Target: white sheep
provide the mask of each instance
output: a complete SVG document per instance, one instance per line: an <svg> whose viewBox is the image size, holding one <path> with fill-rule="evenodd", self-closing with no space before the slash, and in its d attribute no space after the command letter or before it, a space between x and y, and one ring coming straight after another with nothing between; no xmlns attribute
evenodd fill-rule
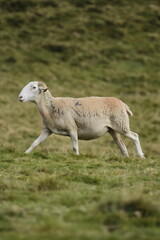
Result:
<svg viewBox="0 0 160 240"><path fill-rule="evenodd" d="M42 119L42 123L43 127L42 132L38 138L34 141L30 147L25 153L29 153L40 143L53 133L60 135L66 136L70 136L74 152L79 156L78 139L89 140L97 138L103 135L108 132L113 138L115 142L124 156L128 157L128 151L119 134L127 137L128 138L132 139L135 144L138 157L144 157L140 144L138 134L130 131L129 122L129 116L132 116L132 113L129 109L127 105L120 100L116 98L112 97L96 97L74 98L54 98L49 91L45 83L35 81L37 82L31 82L25 86L22 90L19 95L19 101L24 102L30 101L35 103L41 115Z"/></svg>

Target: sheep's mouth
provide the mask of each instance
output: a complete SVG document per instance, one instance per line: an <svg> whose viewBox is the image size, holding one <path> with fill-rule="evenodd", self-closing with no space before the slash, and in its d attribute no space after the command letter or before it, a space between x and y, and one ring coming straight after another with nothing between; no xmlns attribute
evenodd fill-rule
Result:
<svg viewBox="0 0 160 240"><path fill-rule="evenodd" d="M26 99L19 99L19 101L23 103L25 100Z"/></svg>

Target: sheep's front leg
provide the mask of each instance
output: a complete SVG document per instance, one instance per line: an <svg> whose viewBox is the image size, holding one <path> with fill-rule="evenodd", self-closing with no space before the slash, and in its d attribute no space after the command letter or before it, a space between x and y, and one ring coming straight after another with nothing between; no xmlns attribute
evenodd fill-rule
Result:
<svg viewBox="0 0 160 240"><path fill-rule="evenodd" d="M77 132L78 131L73 131L75 132L70 132L71 141L72 143L73 150L78 156L79 154L78 140Z"/></svg>
<svg viewBox="0 0 160 240"><path fill-rule="evenodd" d="M34 141L30 147L30 148L25 151L26 154L29 153L37 146L42 142L50 135L51 135L51 131L47 129L44 129L38 138Z"/></svg>

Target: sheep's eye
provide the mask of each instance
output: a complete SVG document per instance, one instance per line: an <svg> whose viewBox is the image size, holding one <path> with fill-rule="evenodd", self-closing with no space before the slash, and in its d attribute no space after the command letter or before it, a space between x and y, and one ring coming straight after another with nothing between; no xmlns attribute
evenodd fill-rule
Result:
<svg viewBox="0 0 160 240"><path fill-rule="evenodd" d="M36 89L36 87L34 86L31 88Z"/></svg>

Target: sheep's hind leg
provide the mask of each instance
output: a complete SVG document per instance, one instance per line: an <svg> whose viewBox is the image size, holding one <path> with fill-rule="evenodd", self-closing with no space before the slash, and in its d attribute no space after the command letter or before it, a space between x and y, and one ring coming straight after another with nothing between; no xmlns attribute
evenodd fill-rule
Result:
<svg viewBox="0 0 160 240"><path fill-rule="evenodd" d="M47 129L46 129L44 130L43 130L39 137L34 141L30 147L30 148L25 151L26 154L29 153L37 146L47 138L51 133L52 132Z"/></svg>
<svg viewBox="0 0 160 240"><path fill-rule="evenodd" d="M70 134L72 145L73 150L78 156L79 154L78 140L77 132L70 132Z"/></svg>
<svg viewBox="0 0 160 240"><path fill-rule="evenodd" d="M132 139L136 147L137 155L142 158L146 158L144 156L144 154L141 147L138 134L130 131L126 133L122 133L122 135L126 136L128 138Z"/></svg>
<svg viewBox="0 0 160 240"><path fill-rule="evenodd" d="M121 137L117 132L110 128L108 132L109 132L109 133L113 138L115 142L119 148L122 154L126 157L130 156L129 155L126 147L124 143L121 138Z"/></svg>

